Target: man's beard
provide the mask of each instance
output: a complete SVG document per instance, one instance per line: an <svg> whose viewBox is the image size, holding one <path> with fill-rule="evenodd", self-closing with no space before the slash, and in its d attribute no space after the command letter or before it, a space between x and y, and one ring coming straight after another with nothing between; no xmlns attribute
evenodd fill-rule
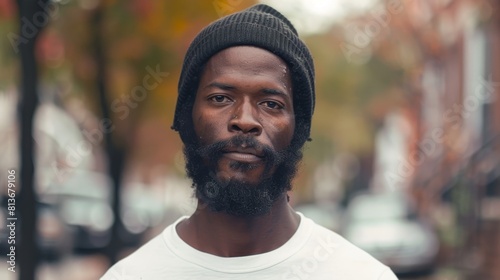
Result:
<svg viewBox="0 0 500 280"><path fill-rule="evenodd" d="M274 202L283 194L291 189L291 182L296 173L298 164L302 157L301 149L291 147L279 152L266 145L261 144L252 137L240 135L229 139L204 146L193 144L185 144L184 151L186 159L186 168L188 177L192 179L196 197L212 211L221 212L240 217L253 217L260 216L269 212ZM218 174L218 164L226 149L237 148L242 147L262 151L262 158L258 164L233 161L229 164L231 169L245 172L264 164L263 172L259 182L254 184L233 178L227 180Z"/></svg>

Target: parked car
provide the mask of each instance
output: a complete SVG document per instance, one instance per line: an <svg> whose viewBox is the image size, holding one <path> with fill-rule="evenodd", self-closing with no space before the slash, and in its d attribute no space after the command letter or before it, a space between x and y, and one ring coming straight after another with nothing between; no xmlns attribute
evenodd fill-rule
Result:
<svg viewBox="0 0 500 280"><path fill-rule="evenodd" d="M75 171L75 174L59 185L53 185L45 190L41 197L47 202L57 206L59 212L65 223L73 229L74 235L74 245L75 249L97 249L104 248L108 243L111 237L111 227L114 219L110 203L110 187L109 179L105 175L94 172L84 171Z"/></svg>
<svg viewBox="0 0 500 280"><path fill-rule="evenodd" d="M64 222L56 208L52 205L38 201L36 204L36 209L38 216L36 239L41 255L42 260L52 261L56 261L70 254L72 247L72 234L71 230ZM2 202L2 206L0 210L0 248L3 257L7 254L10 247L8 240L10 234L10 230L5 223L7 222L8 214L6 204ZM21 242L20 230L22 220L18 218L16 221L16 232L15 245L18 249Z"/></svg>
<svg viewBox="0 0 500 280"><path fill-rule="evenodd" d="M111 181L108 175L101 173L84 170L74 170L71 176L62 183L47 188L41 195L45 200L57 206L65 223L74 229L75 250L99 250L105 248L111 239L111 228L115 218L111 206ZM145 187L143 189L123 188L121 193L122 203L120 214L123 227L119 234L121 241L127 246L135 246L139 245L146 231L162 222L164 211L160 198L156 197Z"/></svg>
<svg viewBox="0 0 500 280"><path fill-rule="evenodd" d="M394 273L407 273L431 271L435 265L439 247L437 236L430 226L417 217L410 201L404 194L393 192L395 193L363 194L355 197L348 205L344 222L343 231L344 237L376 258L393 269Z"/></svg>
<svg viewBox="0 0 500 280"><path fill-rule="evenodd" d="M161 197L152 192L149 186L136 183L128 186L122 194L122 198L121 219L125 230L121 236L123 242L130 246L138 246L142 240L143 235L150 229L157 226L162 223L165 217L166 209Z"/></svg>

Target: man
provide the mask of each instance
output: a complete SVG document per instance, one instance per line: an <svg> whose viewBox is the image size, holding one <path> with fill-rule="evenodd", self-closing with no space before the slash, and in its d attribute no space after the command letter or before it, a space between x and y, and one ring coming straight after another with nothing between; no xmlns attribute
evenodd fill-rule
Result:
<svg viewBox="0 0 500 280"><path fill-rule="evenodd" d="M309 138L311 121L315 101L313 61L308 49L298 37L295 29L283 15L266 5L257 5L244 11L230 15L211 24L199 33L187 51L179 83L179 93L173 127L178 131L183 142L188 176L192 179L198 203L195 213L188 217L183 217L135 252L112 267L101 279L299 279L390 280L397 279L391 270L336 234L316 224L289 206L287 193L291 188L291 183L302 155L300 150Z"/></svg>

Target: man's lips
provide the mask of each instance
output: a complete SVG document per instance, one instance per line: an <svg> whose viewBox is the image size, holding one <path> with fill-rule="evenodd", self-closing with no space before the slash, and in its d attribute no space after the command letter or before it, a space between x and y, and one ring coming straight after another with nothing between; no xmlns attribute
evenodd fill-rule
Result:
<svg viewBox="0 0 500 280"><path fill-rule="evenodd" d="M232 160L243 162L252 163L257 162L262 160L262 156L255 151L251 150L241 150L235 149L237 150L228 150L224 151L223 156L228 158Z"/></svg>

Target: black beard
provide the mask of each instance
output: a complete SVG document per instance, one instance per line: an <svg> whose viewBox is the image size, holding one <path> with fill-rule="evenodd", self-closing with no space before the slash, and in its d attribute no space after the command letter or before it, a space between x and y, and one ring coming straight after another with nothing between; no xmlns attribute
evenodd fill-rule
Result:
<svg viewBox="0 0 500 280"><path fill-rule="evenodd" d="M263 215L269 212L274 202L283 194L291 189L291 182L296 173L298 164L302 158L301 148L294 148L290 147L280 152L274 151L271 147L261 144L252 137L240 135L227 140L218 142L205 146L194 144L185 144L184 148L187 175L192 179L196 197L212 211L221 212L240 217L255 217ZM235 179L223 180L217 176L218 161L223 156L223 150L230 147L234 148L244 146L248 148L254 148L263 152L262 160L265 165L264 171L258 183L254 184ZM230 167L234 170L248 171L258 166L257 165L235 161L230 163ZM274 174L271 173L274 168Z"/></svg>

